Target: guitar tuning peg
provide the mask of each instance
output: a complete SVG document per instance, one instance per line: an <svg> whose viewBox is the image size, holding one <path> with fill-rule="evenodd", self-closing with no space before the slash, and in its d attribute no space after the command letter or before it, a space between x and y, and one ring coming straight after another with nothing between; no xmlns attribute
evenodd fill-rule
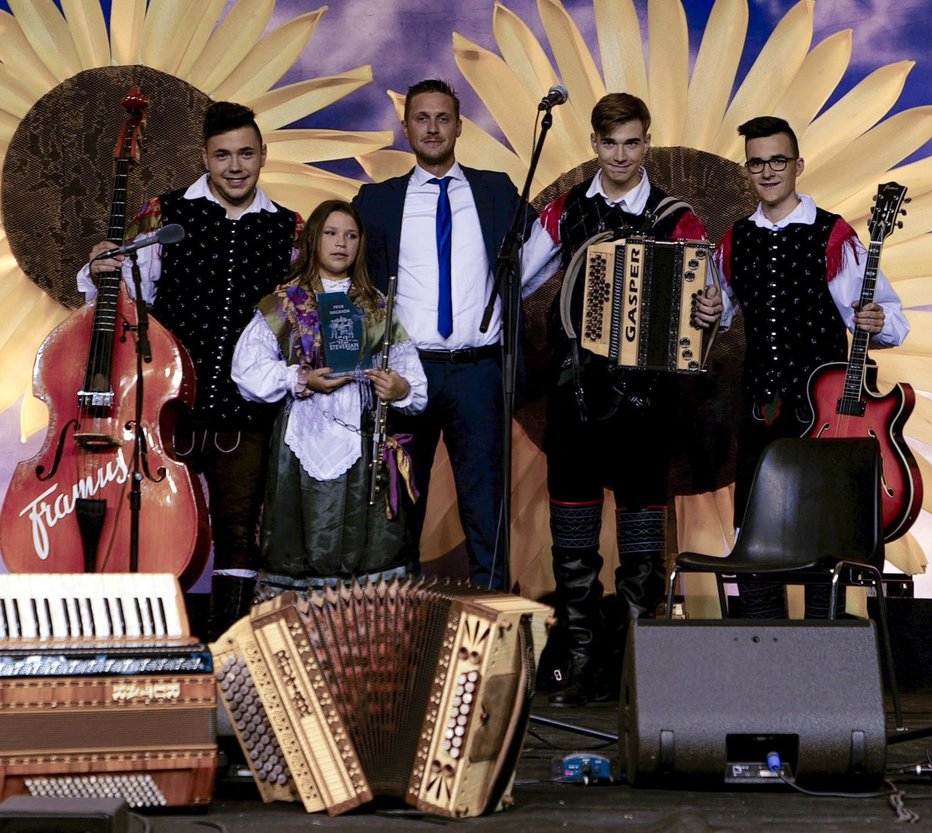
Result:
<svg viewBox="0 0 932 833"><path fill-rule="evenodd" d="M904 224L903 223L902 221L897 221L895 225L897 226L895 227L902 229Z"/></svg>
<svg viewBox="0 0 932 833"><path fill-rule="evenodd" d="M905 202L903 203L909 203L913 200L912 199L911 197L905 197L903 201Z"/></svg>

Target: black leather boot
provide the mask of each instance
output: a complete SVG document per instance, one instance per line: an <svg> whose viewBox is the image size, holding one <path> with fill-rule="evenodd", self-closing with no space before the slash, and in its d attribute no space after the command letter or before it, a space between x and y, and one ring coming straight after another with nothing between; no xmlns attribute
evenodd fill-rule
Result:
<svg viewBox="0 0 932 833"><path fill-rule="evenodd" d="M219 574L214 574L211 581L211 590L210 609L207 627L207 638L209 642L215 641L232 625L249 612L256 583L255 579Z"/></svg>
<svg viewBox="0 0 932 833"><path fill-rule="evenodd" d="M601 603L603 589L599 576L603 562L598 551L598 542L601 523L601 501L586 505L574 504L570 505L551 501L551 529L553 537L553 569L557 590L558 617L565 623L568 637L570 660L564 685L549 696L549 703L560 706L584 706L590 699L596 699L596 684L598 677L595 649L601 627Z"/></svg>
<svg viewBox="0 0 932 833"><path fill-rule="evenodd" d="M619 607L617 628L614 649L613 680L620 680L626 641L631 622L640 618L654 618L658 606L663 600L665 593L665 565L666 507L658 507L636 511L616 510L616 529L620 564L615 573L616 598Z"/></svg>

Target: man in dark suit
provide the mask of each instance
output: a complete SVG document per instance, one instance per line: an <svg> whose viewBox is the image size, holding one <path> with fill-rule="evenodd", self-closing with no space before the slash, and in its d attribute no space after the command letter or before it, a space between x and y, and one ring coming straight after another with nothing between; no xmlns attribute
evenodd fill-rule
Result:
<svg viewBox="0 0 932 833"><path fill-rule="evenodd" d="M442 431L455 478L460 518L465 533L471 580L479 586L501 589L505 575L499 535L503 492L502 449L502 361L500 300L486 332L479 329L493 283L493 269L501 242L508 231L519 202L517 191L505 173L462 168L455 160L455 146L462 129L457 96L448 83L433 78L413 85L407 92L402 129L416 157L416 167L405 176L362 187L354 201L367 229L369 273L383 291L390 274L397 275L396 314L417 346L428 378L428 405L424 412L406 422L414 437L410 448L420 497L412 513L412 566L416 564L432 463ZM534 274L538 270L528 267L524 274ZM528 211L528 227L534 214Z"/></svg>

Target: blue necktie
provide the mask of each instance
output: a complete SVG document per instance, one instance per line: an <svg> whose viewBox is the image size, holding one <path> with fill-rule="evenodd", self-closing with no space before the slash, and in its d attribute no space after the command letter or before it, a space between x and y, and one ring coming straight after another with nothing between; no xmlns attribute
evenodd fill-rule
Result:
<svg viewBox="0 0 932 833"><path fill-rule="evenodd" d="M451 176L441 178L432 178L427 182L439 184L439 191L436 215L436 233L439 273L438 322L438 332L447 339L453 332L452 307L451 268L452 212L447 189Z"/></svg>

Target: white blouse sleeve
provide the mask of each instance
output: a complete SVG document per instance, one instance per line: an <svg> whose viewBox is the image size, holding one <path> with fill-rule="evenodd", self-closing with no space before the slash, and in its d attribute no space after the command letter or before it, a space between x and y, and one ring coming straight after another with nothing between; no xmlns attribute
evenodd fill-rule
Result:
<svg viewBox="0 0 932 833"><path fill-rule="evenodd" d="M409 340L391 345L389 353L389 367L394 370L408 382L410 387L408 394L404 397L391 403L394 408L408 414L415 414L423 411L427 403L427 380L416 348L413 342Z"/></svg>
<svg viewBox="0 0 932 833"><path fill-rule="evenodd" d="M233 354L231 376L245 399L256 402L277 402L293 391L296 381L298 365L288 365L282 357L278 343L262 314L257 311L252 320L242 332Z"/></svg>

